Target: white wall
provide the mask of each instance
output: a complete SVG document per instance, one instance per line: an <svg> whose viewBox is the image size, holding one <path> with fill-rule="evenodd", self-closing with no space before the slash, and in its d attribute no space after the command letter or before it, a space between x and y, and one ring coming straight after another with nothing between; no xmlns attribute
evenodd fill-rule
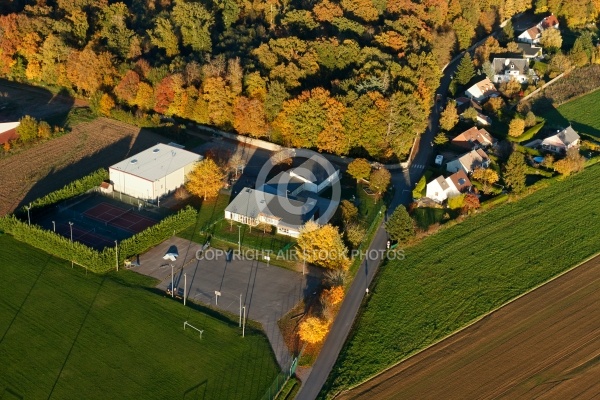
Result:
<svg viewBox="0 0 600 400"><path fill-rule="evenodd" d="M109 169L109 174L110 180L113 184L114 190L137 198L146 199L152 199L153 193L154 193L153 182L146 180L119 170Z"/></svg>
<svg viewBox="0 0 600 400"><path fill-rule="evenodd" d="M153 194L154 198L161 197L174 191L179 187L184 184L185 180L185 167L184 167L160 179L154 183L154 189Z"/></svg>

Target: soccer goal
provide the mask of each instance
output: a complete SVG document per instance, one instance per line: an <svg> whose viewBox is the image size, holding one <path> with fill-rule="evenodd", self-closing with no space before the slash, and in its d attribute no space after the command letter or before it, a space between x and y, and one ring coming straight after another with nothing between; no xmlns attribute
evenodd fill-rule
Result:
<svg viewBox="0 0 600 400"><path fill-rule="evenodd" d="M203 330L201 330L188 323L186 320L184 323L184 331L186 328L186 326L191 328L199 332L200 339L202 339Z"/></svg>

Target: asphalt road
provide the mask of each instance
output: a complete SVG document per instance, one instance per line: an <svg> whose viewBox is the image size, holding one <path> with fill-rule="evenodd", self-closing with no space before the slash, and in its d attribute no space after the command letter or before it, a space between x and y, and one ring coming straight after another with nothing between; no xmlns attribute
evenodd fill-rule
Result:
<svg viewBox="0 0 600 400"><path fill-rule="evenodd" d="M329 333L322 349L307 379L303 384L295 400L312 400L317 397L328 377L346 340L364 298L367 294L366 290L374 277L381 261L380 256L369 260L364 260L349 290ZM394 187L394 196L388 209L388 217L399 204L408 205L412 200L412 189L414 185L422 175L425 168L432 159L433 155L432 141L438 130L438 123L439 117L438 104L434 104L430 116L428 128L423 134L418 142L418 150L414 153L409 171L398 171L392 173L392 183ZM382 223L378 229L369 249L369 254L380 254L386 249L388 237ZM452 74L455 72L459 59L448 65L441 80L437 93L442 95L444 104Z"/></svg>

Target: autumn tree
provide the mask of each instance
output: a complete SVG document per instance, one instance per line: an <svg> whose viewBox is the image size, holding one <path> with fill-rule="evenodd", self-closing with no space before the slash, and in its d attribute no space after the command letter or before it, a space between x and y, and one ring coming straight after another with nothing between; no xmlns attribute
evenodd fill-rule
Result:
<svg viewBox="0 0 600 400"><path fill-rule="evenodd" d="M460 116L465 120L473 122L477 122L478 120L478 115L479 115L477 111L474 107L470 107Z"/></svg>
<svg viewBox="0 0 600 400"><path fill-rule="evenodd" d="M357 158L349 164L347 169L347 173L359 182L366 179L370 176L371 172L371 166L369 162L365 159L361 158Z"/></svg>
<svg viewBox="0 0 600 400"><path fill-rule="evenodd" d="M257 138L266 136L268 127L263 102L258 99L251 99L244 96L240 96L235 101L233 107L233 113L234 117L233 126L240 134L249 135Z"/></svg>
<svg viewBox="0 0 600 400"><path fill-rule="evenodd" d="M573 147L569 149L568 148L565 158L554 162L553 165L554 170L563 175L567 176L573 173L579 172L583 170L585 165L585 158L579 153L579 149L577 147Z"/></svg>
<svg viewBox="0 0 600 400"><path fill-rule="evenodd" d="M119 83L115 86L114 91L115 95L121 100L125 102L130 105L134 105L140 82L140 78L138 74L132 70L128 70Z"/></svg>
<svg viewBox="0 0 600 400"><path fill-rule="evenodd" d="M188 174L187 178L186 189L192 194L203 198L204 200L218 196L219 191L223 187L225 175L220 167L210 158L206 158L198 163L197 164L194 169Z"/></svg>
<svg viewBox="0 0 600 400"><path fill-rule="evenodd" d="M321 298L322 302L327 305L334 306L342 302L345 294L343 286L334 286L333 288L327 289L322 292Z"/></svg>
<svg viewBox="0 0 600 400"><path fill-rule="evenodd" d="M72 51L67 58L66 63L66 73L71 84L79 90L89 94L93 94L103 85L112 85L115 73L112 58L110 53L104 52L96 54L91 47L87 47L81 51Z"/></svg>
<svg viewBox="0 0 600 400"><path fill-rule="evenodd" d="M354 248L358 248L365 238L366 232L365 228L358 223L354 222L351 222L344 227L344 231L346 239L352 246Z"/></svg>
<svg viewBox="0 0 600 400"><path fill-rule="evenodd" d="M488 100L483 107L486 111L490 112L496 115L498 115L500 111L504 108L505 104L504 100L500 97L493 97Z"/></svg>
<svg viewBox="0 0 600 400"><path fill-rule="evenodd" d="M546 29L542 32L540 40L540 44L543 48L554 52L559 50L562 46L562 37L559 29Z"/></svg>
<svg viewBox="0 0 600 400"><path fill-rule="evenodd" d="M415 231L414 222L403 205L399 205L394 211L385 224L385 228L391 239L400 242L404 242L415 236Z"/></svg>
<svg viewBox="0 0 600 400"><path fill-rule="evenodd" d="M461 211L462 213L467 214L479 208L480 207L480 203L479 199L477 195L473 193L468 193L464 198L463 203L463 207Z"/></svg>
<svg viewBox="0 0 600 400"><path fill-rule="evenodd" d="M115 102L113 98L110 94L106 93L102 93L99 100L98 109L98 114L104 116L110 116L111 111L115 106Z"/></svg>
<svg viewBox="0 0 600 400"><path fill-rule="evenodd" d="M520 193L525 187L527 167L523 153L513 151L508 160L504 168L503 179L506 185L511 188L513 192Z"/></svg>
<svg viewBox="0 0 600 400"><path fill-rule="evenodd" d="M312 221L308 221L301 230L297 241L299 256L307 262L329 269L347 269L349 266L348 251L337 228L330 224L320 226Z"/></svg>
<svg viewBox="0 0 600 400"><path fill-rule="evenodd" d="M461 85L467 84L475 75L475 69L470 55L467 51L463 57L460 62L457 68L454 79Z"/></svg>
<svg viewBox="0 0 600 400"><path fill-rule="evenodd" d="M524 132L525 126L525 120L522 119L518 117L514 117L509 124L509 128L508 132L509 136L513 137L517 137L521 136Z"/></svg>
<svg viewBox="0 0 600 400"><path fill-rule="evenodd" d="M498 182L499 178L498 173L492 169L488 168L476 168L472 174L472 178L482 183L484 192L487 193L491 192L492 185Z"/></svg>
<svg viewBox="0 0 600 400"><path fill-rule="evenodd" d="M347 200L342 200L339 207L341 218L344 224L346 225L355 220L358 216L358 208L351 202Z"/></svg>
<svg viewBox="0 0 600 400"><path fill-rule="evenodd" d="M167 57L174 57L179 51L179 41L174 27L169 19L162 17L158 17L154 22L154 28L147 31L149 37L152 44L165 50Z"/></svg>
<svg viewBox="0 0 600 400"><path fill-rule="evenodd" d="M324 22L332 22L335 18L343 16L343 11L341 7L337 4L328 0L323 0L314 5L313 12L317 21Z"/></svg>
<svg viewBox="0 0 600 400"><path fill-rule="evenodd" d="M391 180L391 175L389 171L385 168L380 168L371 172L369 179L369 186L371 190L375 193L376 198L380 198L387 190L390 184Z"/></svg>
<svg viewBox="0 0 600 400"><path fill-rule="evenodd" d="M171 16L174 25L178 27L182 40L183 46L189 46L195 51L205 51L210 52L212 48L212 44L210 34L210 29L214 23L214 19L211 13L206 9L202 3L198 2L176 1Z"/></svg>
<svg viewBox="0 0 600 400"><path fill-rule="evenodd" d="M513 97L517 95L521 92L522 88L521 82L517 81L513 76L507 83L502 86L504 94L508 97Z"/></svg>
<svg viewBox="0 0 600 400"><path fill-rule="evenodd" d="M299 326L299 335L301 340L310 344L315 344L323 341L325 337L329 331L330 327L330 322L316 317L308 317L302 321Z"/></svg>
<svg viewBox="0 0 600 400"><path fill-rule="evenodd" d="M449 101L444 110L440 116L439 123L441 128L446 131L449 131L455 127L459 120L459 118L455 102L453 101Z"/></svg>
<svg viewBox="0 0 600 400"><path fill-rule="evenodd" d="M472 24L464 18L460 17L453 21L452 25L456 34L459 49L464 50L468 48L471 44L472 40L475 35L475 30Z"/></svg>
<svg viewBox="0 0 600 400"><path fill-rule="evenodd" d="M537 124L537 119L535 115L532 111L527 112L527 113L525 117L525 127L531 127Z"/></svg>

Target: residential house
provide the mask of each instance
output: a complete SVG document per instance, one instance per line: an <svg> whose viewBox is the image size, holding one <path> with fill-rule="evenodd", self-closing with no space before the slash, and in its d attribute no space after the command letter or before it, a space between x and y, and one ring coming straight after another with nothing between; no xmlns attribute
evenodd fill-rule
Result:
<svg viewBox="0 0 600 400"><path fill-rule="evenodd" d="M10 122L0 123L0 146L10 141L18 138L18 133L17 135L16 129L20 124L20 122Z"/></svg>
<svg viewBox="0 0 600 400"><path fill-rule="evenodd" d="M446 167L447 171L453 173L457 172L461 170L468 174L472 173L474 169L481 168L488 168L490 160L488 156L483 149L479 148L471 151L463 155L452 161L448 162Z"/></svg>
<svg viewBox="0 0 600 400"><path fill-rule="evenodd" d="M455 197L469 190L471 186L471 182L466 174L463 170L459 170L459 171L446 178L440 176L427 184L426 191L426 197L440 203L447 199Z"/></svg>
<svg viewBox="0 0 600 400"><path fill-rule="evenodd" d="M327 171L312 157L297 167L290 170L281 172L267 182L256 189L244 188L225 209L225 219L232 220L244 224L255 226L262 223L271 225L276 227L277 233L294 237L299 237L301 227L309 220L318 220L320 209L319 205L323 199L316 195L339 180L339 170ZM323 204L329 206L329 201L323 201Z"/></svg>
<svg viewBox="0 0 600 400"><path fill-rule="evenodd" d="M553 14L545 18L534 26L529 28L518 36L517 40L521 42L533 44L539 43L543 31L547 29L559 29L559 22L557 18Z"/></svg>
<svg viewBox="0 0 600 400"><path fill-rule="evenodd" d="M558 154L562 154L566 152L570 148L579 146L580 141L580 137L574 130L571 126L570 126L543 140L541 145L542 149L553 152Z"/></svg>
<svg viewBox="0 0 600 400"><path fill-rule="evenodd" d="M525 83L530 80L536 81L538 78L534 71L529 68L529 60L525 59L503 58L494 58L492 63L495 74L493 78L494 82L497 83L507 82L514 79L520 83Z"/></svg>
<svg viewBox="0 0 600 400"><path fill-rule="evenodd" d="M479 148L484 148L492 146L494 143L494 139L485 129L476 127L472 127L452 139L451 143L456 146L467 149L471 150Z"/></svg>
<svg viewBox="0 0 600 400"><path fill-rule="evenodd" d="M517 43L517 45L524 58L528 60L534 59L542 57L542 47L536 46L534 44L528 43Z"/></svg>
<svg viewBox="0 0 600 400"><path fill-rule="evenodd" d="M500 95L493 84L487 77L481 81L475 84L469 88L465 91L465 95L469 98L478 101L482 101L488 98L493 97L497 97Z"/></svg>

